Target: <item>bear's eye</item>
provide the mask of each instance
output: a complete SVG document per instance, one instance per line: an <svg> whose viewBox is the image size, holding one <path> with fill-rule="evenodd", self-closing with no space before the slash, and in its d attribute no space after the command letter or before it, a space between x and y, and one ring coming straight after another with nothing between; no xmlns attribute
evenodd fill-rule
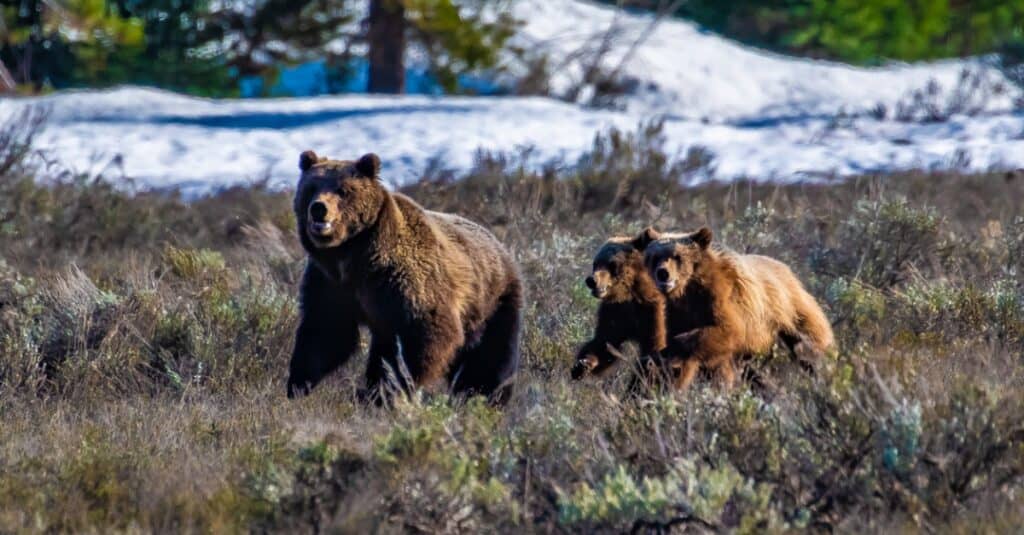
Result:
<svg viewBox="0 0 1024 535"><path fill-rule="evenodd" d="M610 263L608 266L608 270L609 274L613 277L617 277L619 273L620 269L620 266L616 263Z"/></svg>

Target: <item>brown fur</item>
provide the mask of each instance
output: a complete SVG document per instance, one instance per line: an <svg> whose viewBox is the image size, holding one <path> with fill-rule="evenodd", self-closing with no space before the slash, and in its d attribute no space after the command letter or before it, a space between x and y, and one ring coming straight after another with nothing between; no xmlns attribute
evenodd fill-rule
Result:
<svg viewBox="0 0 1024 535"><path fill-rule="evenodd" d="M644 268L642 250L635 248L632 238L612 237L603 245L595 256L591 275L585 280L593 295L601 300L597 314L597 323L593 338L584 344L578 353L572 371L572 378L579 379L586 375L602 375L620 360L619 350L624 343L632 341L638 344L641 354L646 356L658 353L665 347L665 300Z"/></svg>
<svg viewBox="0 0 1024 535"><path fill-rule="evenodd" d="M489 395L499 400L506 395L518 362L517 346L522 302L521 284L514 261L497 239L479 225L457 216L427 211L404 195L389 192L377 178L379 159L369 154L354 162L321 159L309 150L300 157L301 180L294 199L300 238L310 257L301 293L302 313L288 384L289 396L312 388L321 378L349 358L358 345L358 325L367 325L372 335L365 393L376 396L388 364L397 372L404 366L415 385L431 384L447 375L453 391Z"/></svg>
<svg viewBox="0 0 1024 535"><path fill-rule="evenodd" d="M664 353L678 371L676 386L681 389L687 388L701 368L711 371L729 388L735 382L736 360L739 356L768 352L780 336L796 357L798 345L804 345L813 358L818 358L833 347L834 341L832 329L819 305L785 264L766 256L738 254L712 245L712 232L705 227L695 232L663 235L649 228L637 239L645 248L645 263L648 271L667 299L669 346Z"/></svg>

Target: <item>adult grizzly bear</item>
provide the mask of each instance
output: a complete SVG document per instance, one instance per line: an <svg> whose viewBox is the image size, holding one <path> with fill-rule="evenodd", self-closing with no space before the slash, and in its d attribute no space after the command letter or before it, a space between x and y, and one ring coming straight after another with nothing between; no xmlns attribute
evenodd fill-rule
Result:
<svg viewBox="0 0 1024 535"><path fill-rule="evenodd" d="M799 360L798 346L803 346L815 360L833 347L834 339L830 323L818 304L786 265L774 259L758 255L742 255L712 245L712 231L705 226L695 232L663 235L652 228L645 229L637 239L637 245L645 248L645 263L648 271L667 298L667 318L670 337L665 354L674 367L678 367L677 388L686 390L701 367L717 374L728 388L735 382L737 357L768 352L779 337Z"/></svg>
<svg viewBox="0 0 1024 535"><path fill-rule="evenodd" d="M293 200L298 232L308 259L300 290L300 317L287 385L288 397L305 394L325 376L349 359L359 346L360 324L369 327L371 340L363 395L379 401L387 364L395 371L401 386L406 389L403 367L416 385L430 384L446 376L454 393L487 395L497 403L507 398L518 363L518 342L523 296L515 262L495 237L482 227L459 216L427 211L405 195L389 192L379 179L380 159L369 153L353 162L320 158L311 150L300 155L301 177Z"/></svg>
<svg viewBox="0 0 1024 535"><path fill-rule="evenodd" d="M584 344L578 352L571 373L572 379L579 379L587 375L602 375L621 359L620 349L622 344L631 341L637 343L642 356L657 355L666 345L665 318L665 299L646 271L643 260L643 251L635 246L633 237L611 237L598 251L593 261L592 273L584 280L594 296L601 300L597 313L597 323L593 338Z"/></svg>

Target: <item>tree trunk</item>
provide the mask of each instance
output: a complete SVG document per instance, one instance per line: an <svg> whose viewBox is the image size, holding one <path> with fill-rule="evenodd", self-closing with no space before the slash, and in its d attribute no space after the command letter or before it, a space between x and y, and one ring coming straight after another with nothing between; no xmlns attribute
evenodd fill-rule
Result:
<svg viewBox="0 0 1024 535"><path fill-rule="evenodd" d="M388 93L395 94L404 92L405 81L404 60L404 53L406 45L406 23L404 6L400 0L370 0L368 37L369 49L369 74L368 91L372 93Z"/></svg>

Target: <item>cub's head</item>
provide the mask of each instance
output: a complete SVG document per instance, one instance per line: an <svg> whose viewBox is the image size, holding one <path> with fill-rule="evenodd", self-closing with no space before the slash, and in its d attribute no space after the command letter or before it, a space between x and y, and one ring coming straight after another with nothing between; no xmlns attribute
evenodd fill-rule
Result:
<svg viewBox="0 0 1024 535"><path fill-rule="evenodd" d="M691 233L662 234L648 228L637 238L638 242L645 245L644 262L648 272L663 293L670 294L685 288L693 274L697 265L701 262L711 245L713 234L709 228L703 227Z"/></svg>
<svg viewBox="0 0 1024 535"><path fill-rule="evenodd" d="M300 154L299 165L301 173L294 200L294 207L300 239L307 248L324 249L336 247L374 224L387 197L387 193L379 178L380 159L374 154L366 154L355 161L335 160L319 157L311 149Z"/></svg>
<svg viewBox="0 0 1024 535"><path fill-rule="evenodd" d="M594 258L591 274L585 278L585 283L594 297L604 300L615 301L628 299L636 276L643 275L642 248L637 248L634 238L622 237L612 237L600 248Z"/></svg>

